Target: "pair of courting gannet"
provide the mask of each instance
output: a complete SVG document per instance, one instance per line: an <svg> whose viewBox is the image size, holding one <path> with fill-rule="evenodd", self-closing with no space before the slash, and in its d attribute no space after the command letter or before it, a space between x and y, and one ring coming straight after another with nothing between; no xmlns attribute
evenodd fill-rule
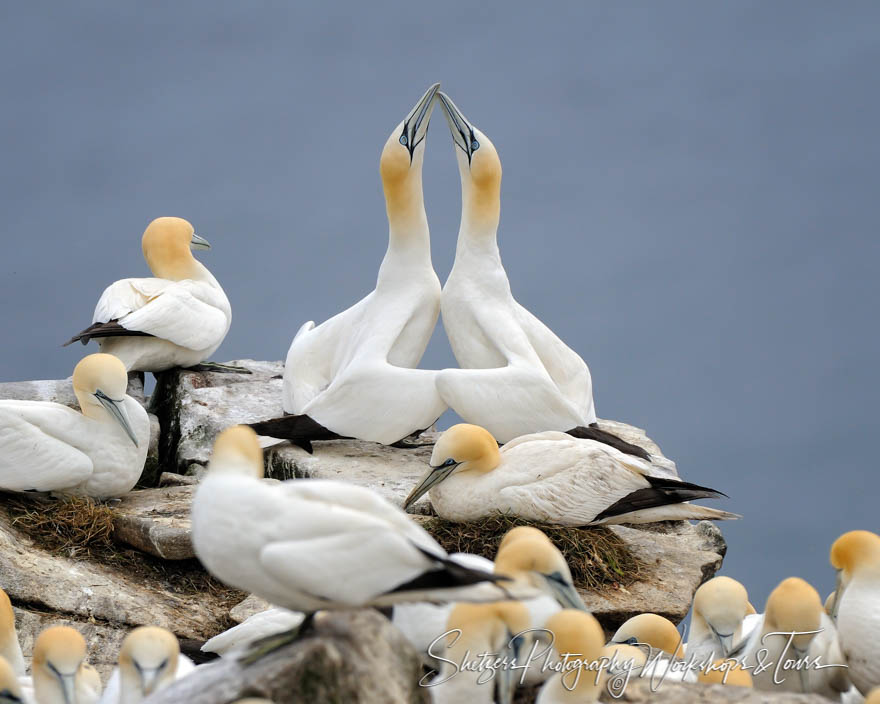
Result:
<svg viewBox="0 0 880 704"><path fill-rule="evenodd" d="M66 345L78 341L87 344L90 339L97 339L102 352L113 354L122 360L128 370L158 372L174 367L192 367L209 358L221 344L231 325L231 306L221 286L207 268L194 258L190 250L211 248L209 243L194 232L193 226L183 218L161 217L150 222L143 235L142 242L144 257L155 278L133 278L118 280L106 288L96 306L92 325L74 336Z"/></svg>
<svg viewBox="0 0 880 704"><path fill-rule="evenodd" d="M98 353L83 358L73 370L73 388L80 405L81 413L59 403L21 400L0 400L0 489L12 491L54 491L105 498L122 496L132 489L141 475L149 447L150 423L147 413L138 401L127 395L127 374L123 363L113 355Z"/></svg>
<svg viewBox="0 0 880 704"><path fill-rule="evenodd" d="M432 267L428 224L424 206L422 174L426 134L439 84L432 85L400 124L391 133L381 154L380 168L389 225L389 241L374 290L362 300L316 327L312 321L305 323L296 334L287 354L283 379L283 409L289 416L251 425L261 434L286 439L309 449L311 440L351 437L390 445L432 425L447 408L436 388L434 371L417 369L437 321L440 302L440 283Z"/></svg>
<svg viewBox="0 0 880 704"><path fill-rule="evenodd" d="M670 520L739 518L736 514L686 503L690 499L725 496L715 490L676 480L651 476L649 465L604 443L573 437L563 432L551 431L518 437L501 448L485 428L468 424L458 424L445 431L434 446L430 471L405 501L405 509L429 490L432 507L444 519L458 522L476 520L495 513L506 513L537 522L574 526L621 523L642 523Z"/></svg>

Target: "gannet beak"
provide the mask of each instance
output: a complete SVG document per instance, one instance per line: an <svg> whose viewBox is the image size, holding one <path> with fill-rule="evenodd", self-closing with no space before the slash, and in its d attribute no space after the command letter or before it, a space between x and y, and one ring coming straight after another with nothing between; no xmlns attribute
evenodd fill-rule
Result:
<svg viewBox="0 0 880 704"><path fill-rule="evenodd" d="M440 90L438 97L444 112L455 146L463 151L467 155L469 165L473 154L479 147L479 143L475 138L473 127L449 97Z"/></svg>
<svg viewBox="0 0 880 704"><path fill-rule="evenodd" d="M77 700L75 688L75 673L65 674L57 673L61 685L63 697L65 704L77 704Z"/></svg>
<svg viewBox="0 0 880 704"><path fill-rule="evenodd" d="M835 592L833 601L831 607L831 618L836 624L842 593L842 570L837 570L837 575Z"/></svg>
<svg viewBox="0 0 880 704"><path fill-rule="evenodd" d="M190 245L191 249L196 250L204 250L211 249L210 243L205 239L197 234L193 233Z"/></svg>
<svg viewBox="0 0 880 704"><path fill-rule="evenodd" d="M575 587L564 578L558 571L548 575L539 572L535 572L540 576L545 587L545 591L555 598L562 607L584 611L589 611L583 602Z"/></svg>
<svg viewBox="0 0 880 704"><path fill-rule="evenodd" d="M437 467L432 467L431 470L420 483L411 492L405 501L403 506L404 510L414 503L434 486L440 483L448 477L461 463L457 463L447 464L445 463Z"/></svg>
<svg viewBox="0 0 880 704"><path fill-rule="evenodd" d="M496 686L497 700L498 704L512 704L515 692L516 686L514 675L515 668L508 666L499 668L497 672L498 681ZM508 639L500 654L501 662L513 663L519 658L520 650L524 641L523 637L521 636L508 633Z"/></svg>
<svg viewBox="0 0 880 704"><path fill-rule="evenodd" d="M729 634L723 635L716 632L716 634L723 649L725 656L730 653L733 647L733 642L734 634Z"/></svg>
<svg viewBox="0 0 880 704"><path fill-rule="evenodd" d="M400 143L408 149L411 161L416 147L425 139L434 105L434 98L440 86L438 82L430 87L416 104L404 120L404 129L399 138Z"/></svg>
<svg viewBox="0 0 880 704"><path fill-rule="evenodd" d="M93 394L108 412L123 428L136 447L138 447L138 442L124 408L123 404L123 400L116 400L111 398L99 389Z"/></svg>
<svg viewBox="0 0 880 704"><path fill-rule="evenodd" d="M159 679L159 675L162 668L139 668L139 672L141 677L142 689L144 695L150 695L155 689Z"/></svg>

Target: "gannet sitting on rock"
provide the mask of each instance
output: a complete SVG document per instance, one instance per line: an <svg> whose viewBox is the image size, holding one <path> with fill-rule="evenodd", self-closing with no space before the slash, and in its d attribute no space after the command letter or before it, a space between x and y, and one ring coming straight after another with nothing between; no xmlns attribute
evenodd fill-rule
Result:
<svg viewBox="0 0 880 704"><path fill-rule="evenodd" d="M4 590L0 588L0 658L4 659L18 676L23 676L26 671L25 663L15 627L15 617L9 597Z"/></svg>
<svg viewBox="0 0 880 704"><path fill-rule="evenodd" d="M792 577L782 581L769 595L761 621L743 644L729 655L751 670L754 689L784 692L816 693L838 701L841 694L849 689L850 683L844 656L841 650L834 624L825 612L820 597L813 587L800 578Z"/></svg>
<svg viewBox="0 0 880 704"><path fill-rule="evenodd" d="M207 360L221 344L231 325L231 306L221 286L207 268L193 257L190 249L209 249L209 242L194 233L193 225L181 218L160 216L149 224L142 238L143 253L154 278L132 278L116 281L104 291L97 304L93 318L93 324L69 340L66 345L79 341L86 345L92 338L98 340L101 351L119 357L129 371L158 372L174 367L191 367ZM220 365L210 365L218 370L242 371Z"/></svg>
<svg viewBox="0 0 880 704"><path fill-rule="evenodd" d="M301 624L305 614L278 607L273 607L256 613L237 625L211 638L201 646L200 651L208 653L214 653L223 657L229 656L243 650L252 643L268 636L292 630Z"/></svg>
<svg viewBox="0 0 880 704"><path fill-rule="evenodd" d="M849 667L849 675L856 688L863 694L880 685L880 536L872 532L857 529L844 534L833 543L830 553L830 563L838 572L836 599L832 607L842 649Z"/></svg>
<svg viewBox="0 0 880 704"><path fill-rule="evenodd" d="M318 610L392 605L408 601L486 601L534 595L534 591L485 572L469 569L451 560L435 540L397 508L366 488L331 480L295 480L272 484L261 481L263 463L257 435L244 425L225 430L217 438L207 474L197 488L192 505L192 539L196 554L209 572L228 585L251 592L278 606L311 614Z"/></svg>
<svg viewBox="0 0 880 704"><path fill-rule="evenodd" d="M181 654L178 640L169 630L160 627L144 626L133 629L126 637L121 646L118 658L118 667L113 671L100 702L102 704L137 704L155 692L188 675L194 670L195 666L189 658Z"/></svg>
<svg viewBox="0 0 880 704"><path fill-rule="evenodd" d="M597 668L602 661L605 642L604 632L598 622L591 614L582 611L564 610L552 616L544 626L554 635L554 650L561 656L569 655L567 669L553 674L542 687L536 699L536 704L586 704L597 701L601 692L602 672Z"/></svg>
<svg viewBox="0 0 880 704"><path fill-rule="evenodd" d="M303 325L294 338L287 355L284 372L283 409L289 416L251 425L261 434L289 440L310 450L310 441L346 436L389 445L430 426L447 409L436 389L434 371L416 369L428 344L439 314L440 283L432 267L428 226L422 191L422 169L427 129L439 83L430 87L403 121L392 132L381 154L380 167L389 224L389 244L378 274L375 290L351 307L316 327L312 321Z"/></svg>
<svg viewBox="0 0 880 704"><path fill-rule="evenodd" d="M462 212L454 265L441 293L442 321L460 369L441 370L436 377L441 398L466 421L484 426L502 443L526 434L550 430L562 431L612 444L620 450L649 459L646 451L596 427L591 376L586 363L545 325L513 298L496 240L500 214L501 163L493 143L464 117L448 96L441 92L437 94L449 124L461 178Z"/></svg>
<svg viewBox="0 0 880 704"><path fill-rule="evenodd" d="M687 658L697 667L704 663L708 664L718 659L727 658L731 651L749 634L744 631L744 622L750 611L754 611L749 603L747 589L739 582L727 576L718 576L707 581L698 588L694 595L690 632L686 648Z"/></svg>
<svg viewBox="0 0 880 704"><path fill-rule="evenodd" d="M725 496L715 490L682 481L651 476L649 465L604 443L576 438L564 433L551 431L523 436L509 442L499 450L497 442L485 428L469 424L458 424L444 432L435 445L430 463L431 470L405 501L405 509L430 490L431 504L438 515L448 520L463 522L477 520L496 513L503 513L538 522L571 526L623 523L644 523L666 520L739 518L736 514L686 503L690 499Z"/></svg>
<svg viewBox="0 0 880 704"><path fill-rule="evenodd" d="M50 402L11 400L0 400L0 489L11 491L54 491L103 498L122 496L132 489L141 475L149 448L150 422L147 413L138 401L126 394L127 376L125 367L115 356L99 353L85 357L77 364L73 374L73 388L81 408L81 413L61 404Z"/></svg>

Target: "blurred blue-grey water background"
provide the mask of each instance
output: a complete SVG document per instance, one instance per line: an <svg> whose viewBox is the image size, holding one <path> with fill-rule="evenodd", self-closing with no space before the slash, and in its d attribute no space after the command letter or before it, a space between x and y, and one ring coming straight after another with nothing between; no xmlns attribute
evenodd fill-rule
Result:
<svg viewBox="0 0 880 704"><path fill-rule="evenodd" d="M800 574L825 594L834 586L826 551L840 531L877 528L878 260L880 5L870 2L737 2L407 3L104 2L5 3L0 6L0 193L3 252L0 262L0 380L66 377L84 349L59 345L88 323L103 286L120 277L148 275L140 250L140 233L155 215L183 215L215 246L199 256L221 281L233 304L233 328L215 359L282 359L294 332L304 320L322 321L371 290L386 243L387 228L377 165L386 136L430 83L439 80L470 119L494 139L504 165L500 244L515 296L581 354L591 366L598 414L645 427L687 479L725 490L731 500L715 504L745 515L742 521L721 525L730 546L723 572L744 581L758 609L779 579ZM425 185L435 267L444 281L453 258L460 203L458 176L446 125L439 113L428 138ZM439 326L422 366L438 369L455 363Z"/></svg>

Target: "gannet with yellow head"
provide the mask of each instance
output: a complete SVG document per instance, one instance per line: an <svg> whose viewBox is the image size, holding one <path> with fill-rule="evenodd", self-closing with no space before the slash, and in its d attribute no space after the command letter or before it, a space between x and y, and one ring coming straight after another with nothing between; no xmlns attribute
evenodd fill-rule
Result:
<svg viewBox="0 0 880 704"><path fill-rule="evenodd" d="M190 659L180 653L179 643L175 635L162 627L142 626L132 630L123 641L118 657L118 666L113 672L102 697L101 704L137 704L155 692L191 673L196 668Z"/></svg>
<svg viewBox="0 0 880 704"><path fill-rule="evenodd" d="M602 661L605 643L604 633L598 622L591 614L582 611L564 610L552 616L544 627L554 635L554 650L563 658L568 654L568 670L554 674L542 687L536 699L536 704L585 704L598 701L602 686L602 673L598 666Z"/></svg>
<svg viewBox="0 0 880 704"><path fill-rule="evenodd" d="M697 681L703 684L718 684L751 688L754 687L750 669L731 659L717 659L708 666L697 673Z"/></svg>
<svg viewBox="0 0 880 704"><path fill-rule="evenodd" d="M231 306L221 286L207 268L194 258L190 250L211 248L207 241L195 233L192 225L181 217L159 217L149 224L142 237L143 254L154 278L132 278L116 281L105 290L97 303L92 325L73 337L67 344L79 341L86 345L93 338L99 342L101 351L119 357L130 371L158 372L174 367L191 367L208 359L222 343L231 325Z"/></svg>
<svg viewBox="0 0 880 704"><path fill-rule="evenodd" d="M749 668L760 665L751 672L754 688L764 690L815 693L833 699L839 699L841 694L849 689L850 681L847 672L847 662L841 650L835 625L825 612L819 595L814 588L801 578L791 577L782 581L769 595L763 616L746 641L730 655Z"/></svg>
<svg viewBox="0 0 880 704"><path fill-rule="evenodd" d="M880 687L880 536L870 531L856 530L845 533L834 542L830 551L830 563L837 570L838 578L835 599L832 605L832 615L835 619L844 655L849 666L849 673L853 683L860 692L865 693L875 687Z"/></svg>
<svg viewBox="0 0 880 704"><path fill-rule="evenodd" d="M4 590L0 588L0 658L4 659L18 676L24 676L26 669L15 625L15 617L10 599Z"/></svg>
<svg viewBox="0 0 880 704"><path fill-rule="evenodd" d="M0 704L26 704L25 694L19 680L19 676L7 660L0 654Z"/></svg>
<svg viewBox="0 0 880 704"><path fill-rule="evenodd" d="M550 431L519 437L500 448L490 432L477 425L457 424L443 433L434 447L429 472L406 500L405 509L429 490L432 506L438 515L451 521L472 521L497 513L504 513L539 522L575 526L591 524L641 523L665 520L738 518L735 514L685 503L689 499L725 496L715 490L682 481L651 476L649 465L604 443L573 437L565 433Z"/></svg>
<svg viewBox="0 0 880 704"><path fill-rule="evenodd" d="M252 425L260 434L290 440L310 450L312 440L333 439L342 436L390 444L430 426L447 409L435 388L435 371L417 369L439 316L440 285L431 262L429 231L422 190L422 168L427 130L439 84L431 86L387 139L379 162L389 225L389 241L374 290L362 300L315 328L312 320L301 327L292 341L285 363L282 405L288 416Z"/></svg>
<svg viewBox="0 0 880 704"><path fill-rule="evenodd" d="M628 645L644 649L646 660L637 676L651 678L656 682L671 681L680 681L691 682L696 681L696 675L684 661L684 649L681 635L673 623L664 617L651 613L644 613L632 617L622 624L612 637L609 646Z"/></svg>
<svg viewBox="0 0 880 704"><path fill-rule="evenodd" d="M626 452L648 459L646 451L594 426L596 421L590 372L585 362L546 326L513 298L496 239L500 217L501 165L497 150L489 138L468 120L445 93L437 93L450 129L461 178L462 212L454 265L441 293L442 321L460 369L445 369L437 375L437 386L444 401L467 421L484 426L502 443L525 434L549 430L568 431L609 443Z"/></svg>
<svg viewBox="0 0 880 704"><path fill-rule="evenodd" d="M0 400L0 488L10 491L53 491L105 498L122 496L134 487L144 467L150 439L150 422L147 413L138 401L126 394L127 376L125 366L115 356L98 353L83 358L74 369L72 384L81 409L81 413L61 404L51 402Z"/></svg>
<svg viewBox="0 0 880 704"><path fill-rule="evenodd" d="M694 595L690 632L687 644L687 657L697 666L710 663L721 658L727 658L735 647L749 634L744 631L744 621L752 610L746 588L738 581L726 576L718 576L707 581L698 588Z"/></svg>
<svg viewBox="0 0 880 704"><path fill-rule="evenodd" d="M446 624L447 637L433 646L432 654L442 659L443 665L436 677L427 684L431 691L434 704L458 704L463 701L472 704L511 704L521 672L511 665L521 665L531 650L531 623L527 609L522 603L513 600L487 604L458 604L452 609ZM482 653L495 654L501 663L505 658L507 662L494 672L478 668Z"/></svg>
<svg viewBox="0 0 880 704"><path fill-rule="evenodd" d="M256 434L245 426L235 426L218 435L207 474L197 488L192 505L192 536L195 552L208 571L226 584L255 594L278 606L308 613L319 610L385 606L407 601L488 601L534 595L533 591L488 573L471 569L452 561L438 543L402 511L368 489L339 481L318 479L268 483L261 481L264 463Z"/></svg>
<svg viewBox="0 0 880 704"><path fill-rule="evenodd" d="M94 701L90 688L92 678L84 673L83 667L87 654L86 643L81 634L74 629L64 626L55 626L44 630L38 637L34 645L32 664L32 674L34 697L38 704L79 704L88 700Z"/></svg>

